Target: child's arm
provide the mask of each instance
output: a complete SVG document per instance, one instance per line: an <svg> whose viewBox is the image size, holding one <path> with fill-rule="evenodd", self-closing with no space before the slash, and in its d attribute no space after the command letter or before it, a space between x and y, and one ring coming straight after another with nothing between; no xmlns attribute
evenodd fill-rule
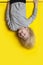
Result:
<svg viewBox="0 0 43 65"><path fill-rule="evenodd" d="M8 3L7 8L6 17L7 23L9 26L10 20L10 3Z"/></svg>
<svg viewBox="0 0 43 65"><path fill-rule="evenodd" d="M7 7L6 18L7 24L10 30L15 31L15 29L13 23L12 21L11 23L11 14L10 16L11 11L10 13L11 9L10 11L11 7L10 2L9 2Z"/></svg>
<svg viewBox="0 0 43 65"><path fill-rule="evenodd" d="M28 24L32 23L32 22L35 18L37 13L38 1L36 0L34 0L34 8L32 16L28 19Z"/></svg>

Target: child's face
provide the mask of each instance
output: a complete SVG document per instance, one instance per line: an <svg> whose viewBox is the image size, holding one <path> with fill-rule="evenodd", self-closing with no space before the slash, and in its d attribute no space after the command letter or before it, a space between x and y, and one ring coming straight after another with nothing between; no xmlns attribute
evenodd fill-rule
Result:
<svg viewBox="0 0 43 65"><path fill-rule="evenodd" d="M27 27L23 27L18 30L18 35L21 39L26 40L30 37L28 28Z"/></svg>

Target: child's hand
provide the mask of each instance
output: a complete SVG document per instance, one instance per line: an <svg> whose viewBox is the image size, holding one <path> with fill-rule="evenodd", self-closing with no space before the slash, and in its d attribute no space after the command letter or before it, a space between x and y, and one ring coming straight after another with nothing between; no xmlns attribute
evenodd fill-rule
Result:
<svg viewBox="0 0 43 65"><path fill-rule="evenodd" d="M35 4L36 8L38 5L38 0L33 0Z"/></svg>

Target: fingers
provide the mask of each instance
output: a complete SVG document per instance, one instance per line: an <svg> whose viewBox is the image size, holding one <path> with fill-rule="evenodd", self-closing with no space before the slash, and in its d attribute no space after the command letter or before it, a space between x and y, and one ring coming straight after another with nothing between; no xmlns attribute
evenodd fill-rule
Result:
<svg viewBox="0 0 43 65"><path fill-rule="evenodd" d="M38 4L38 0L33 0L36 8L37 8Z"/></svg>

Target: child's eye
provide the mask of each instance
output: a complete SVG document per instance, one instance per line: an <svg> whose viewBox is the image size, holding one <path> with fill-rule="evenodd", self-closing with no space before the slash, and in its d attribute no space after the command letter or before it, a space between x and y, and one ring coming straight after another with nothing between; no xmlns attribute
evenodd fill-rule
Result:
<svg viewBox="0 0 43 65"><path fill-rule="evenodd" d="M21 35L23 32L24 31L21 31Z"/></svg>

